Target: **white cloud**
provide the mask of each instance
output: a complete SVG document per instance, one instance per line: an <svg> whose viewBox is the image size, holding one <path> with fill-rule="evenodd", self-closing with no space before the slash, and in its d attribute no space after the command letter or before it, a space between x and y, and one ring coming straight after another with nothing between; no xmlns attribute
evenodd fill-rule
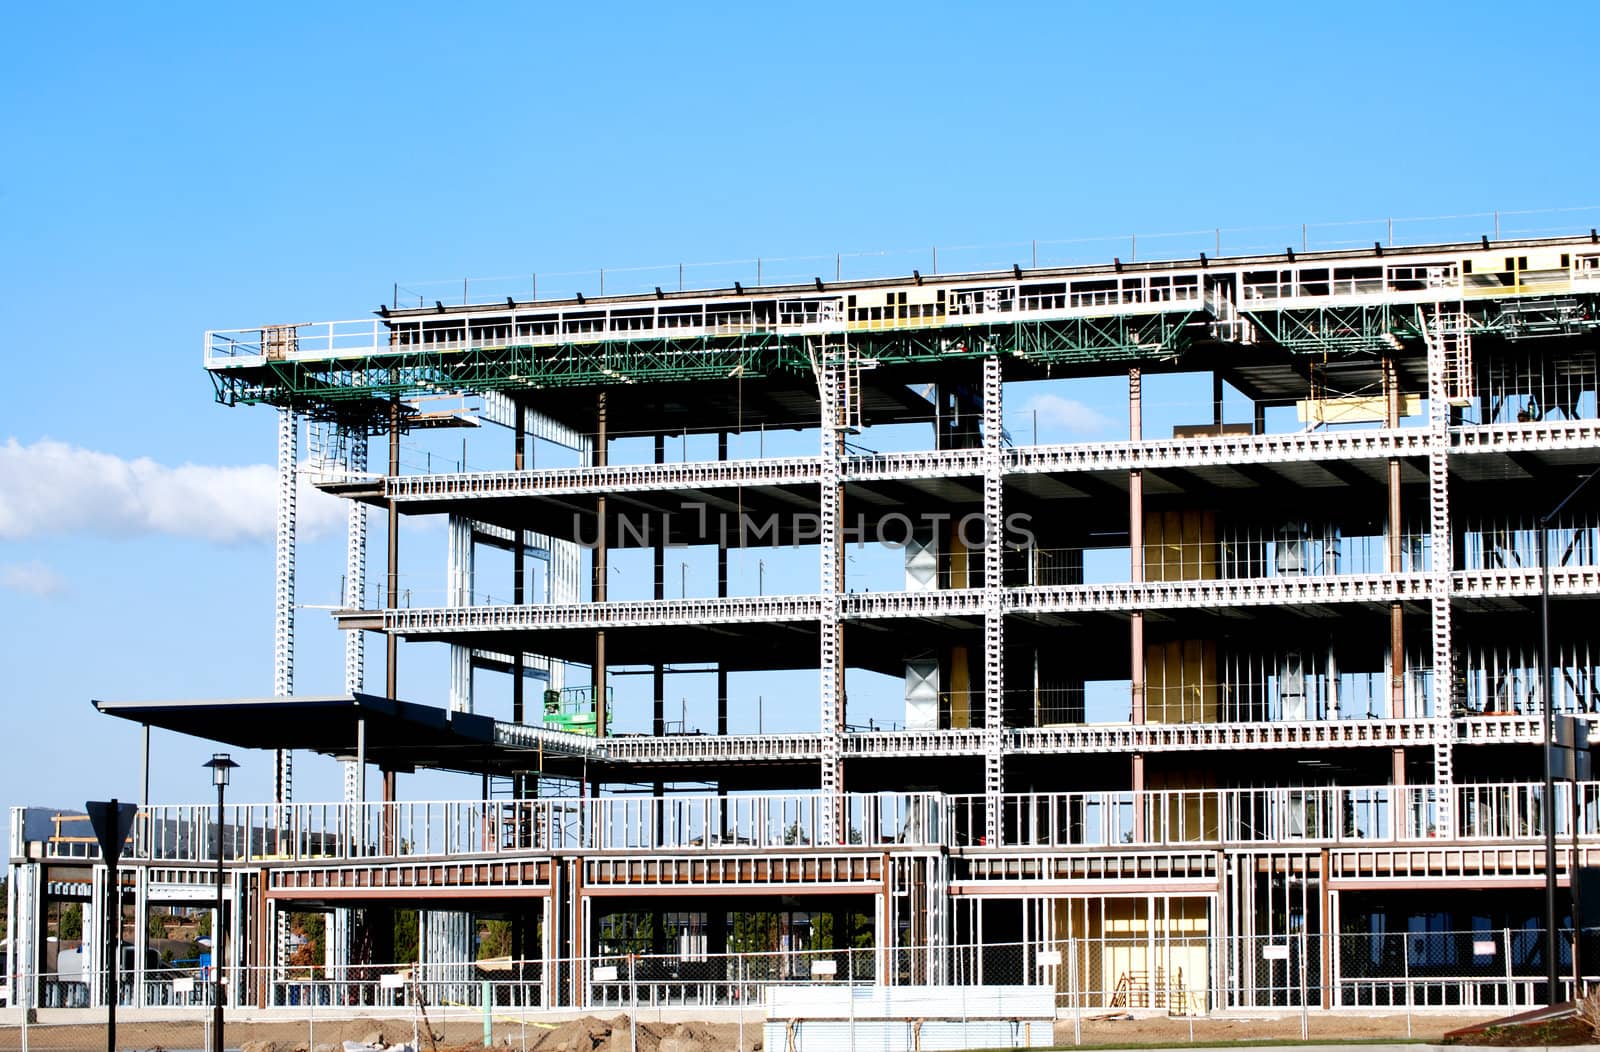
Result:
<svg viewBox="0 0 1600 1052"><path fill-rule="evenodd" d="M86 532L110 536L165 535L229 542L270 540L275 532L276 470L270 465L252 465L225 467L188 464L171 467L143 457L131 460L47 439L23 446L13 437L0 447L0 541ZM301 483L298 504L299 536L314 540L344 521L343 502Z"/></svg>
<svg viewBox="0 0 1600 1052"><path fill-rule="evenodd" d="M1024 406L1024 410L1036 413L1041 428L1061 429L1074 434L1091 434L1107 431L1115 425L1113 420L1088 404L1054 394L1047 393L1036 396Z"/></svg>
<svg viewBox="0 0 1600 1052"><path fill-rule="evenodd" d="M37 559L24 563L0 564L0 589L8 590L45 598L65 590L65 579Z"/></svg>

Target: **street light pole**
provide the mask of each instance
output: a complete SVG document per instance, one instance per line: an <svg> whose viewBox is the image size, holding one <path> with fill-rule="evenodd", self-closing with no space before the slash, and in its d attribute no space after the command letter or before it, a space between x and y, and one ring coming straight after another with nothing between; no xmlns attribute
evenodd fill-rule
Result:
<svg viewBox="0 0 1600 1052"><path fill-rule="evenodd" d="M1556 919L1557 878L1555 852L1555 814L1553 761L1556 744L1551 680L1553 675L1550 651L1549 589L1550 575L1548 548L1549 526L1561 512L1595 476L1595 471L1583 476L1576 486L1549 512L1539 519L1538 545L1540 574L1541 664L1539 680L1545 727L1543 820L1545 837L1546 901L1546 940L1547 1004L1556 1004L1559 979L1558 938ZM1576 853L1570 881L1576 887ZM1580 918L1573 917L1575 930ZM1578 792L1574 781L1573 792Z"/></svg>
<svg viewBox="0 0 1600 1052"><path fill-rule="evenodd" d="M224 1052L223 1034L224 1022L222 956L224 917L224 807L225 791L232 769L238 766L227 753L217 753L203 766L211 769L217 792L216 877L216 917L212 933L211 959L214 1004L211 1052Z"/></svg>

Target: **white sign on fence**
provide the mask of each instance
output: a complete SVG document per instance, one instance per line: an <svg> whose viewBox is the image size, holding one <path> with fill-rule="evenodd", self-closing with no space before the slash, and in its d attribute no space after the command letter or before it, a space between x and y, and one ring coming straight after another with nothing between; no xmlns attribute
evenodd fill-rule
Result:
<svg viewBox="0 0 1600 1052"><path fill-rule="evenodd" d="M596 966L593 970L593 977L594 981L601 982L618 981L618 967L614 965Z"/></svg>
<svg viewBox="0 0 1600 1052"><path fill-rule="evenodd" d="M1062 962L1062 953L1058 950L1044 950L1038 952L1036 956L1036 964L1041 967L1050 966L1059 966Z"/></svg>
<svg viewBox="0 0 1600 1052"><path fill-rule="evenodd" d="M192 995L195 988L195 979L191 977L189 978L176 978L172 980L172 991L174 995Z"/></svg>
<svg viewBox="0 0 1600 1052"><path fill-rule="evenodd" d="M1264 945L1262 948L1262 958L1266 960L1283 960L1287 961L1289 958L1289 946L1285 945Z"/></svg>
<svg viewBox="0 0 1600 1052"><path fill-rule="evenodd" d="M1473 951L1474 955L1483 956L1494 956L1497 951L1497 945L1495 941L1491 939L1489 940L1473 940Z"/></svg>
<svg viewBox="0 0 1600 1052"><path fill-rule="evenodd" d="M816 960L811 963L810 969L812 977L833 977L836 973L836 962L832 960Z"/></svg>
<svg viewBox="0 0 1600 1052"><path fill-rule="evenodd" d="M386 973L379 976L379 987L385 989L398 989L403 987L404 983L404 976L397 973Z"/></svg>

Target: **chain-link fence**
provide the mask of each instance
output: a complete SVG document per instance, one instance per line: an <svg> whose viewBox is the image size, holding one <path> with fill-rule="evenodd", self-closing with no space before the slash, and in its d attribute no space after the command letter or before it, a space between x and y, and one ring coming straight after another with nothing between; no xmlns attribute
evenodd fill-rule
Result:
<svg viewBox="0 0 1600 1052"><path fill-rule="evenodd" d="M1057 1015L1074 1023L1110 1012L1194 1019L1235 1010L1273 1010L1290 1015L1355 1010L1409 1014L1429 1011L1510 1012L1569 998L1576 987L1571 930L1559 934L1557 990L1549 990L1543 930L1505 927L1464 930L1426 930L1230 935L1155 930L998 943L853 948L774 948L745 953L610 953L545 961L507 959L442 963L227 970L224 1011L249 1032L315 1044L362 1039L380 1029L389 1040L449 1024L453 1036L490 1034L515 1046L530 1026L536 1046L552 1015L584 1013L606 1019L661 1021L699 1015L739 1029L763 1019L774 988L815 984L881 989L948 988L951 1018L960 1019L965 989L1030 985L1052 989ZM16 978L15 1003L0 1013L0 1050L82 1047L84 1029L104 1026L107 976L64 973ZM208 973L173 971L135 981L119 976L119 1043L129 1048L207 1048L216 986ZM1590 929L1578 950L1589 983L1600 973L1600 929Z"/></svg>

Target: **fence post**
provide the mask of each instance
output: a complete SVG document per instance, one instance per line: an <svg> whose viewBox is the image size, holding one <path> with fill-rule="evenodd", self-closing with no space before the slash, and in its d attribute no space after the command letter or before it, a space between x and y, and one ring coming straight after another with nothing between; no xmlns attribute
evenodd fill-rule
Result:
<svg viewBox="0 0 1600 1052"><path fill-rule="evenodd" d="M847 998L848 1016L849 1048L850 1052L856 1052L856 1038L854 1026L855 1022L854 997L854 984L853 969L849 963L853 959L848 949L846 953L847 967L847 978L845 988Z"/></svg>
<svg viewBox="0 0 1600 1052"><path fill-rule="evenodd" d="M485 979L481 982L480 991L482 1010L483 1046L487 1048L493 1044L492 992L490 980Z"/></svg>
<svg viewBox="0 0 1600 1052"><path fill-rule="evenodd" d="M736 997L738 1004L738 1031L736 1052L744 1052L744 1005L746 993L744 983L744 954L738 954L735 958L737 983L736 990Z"/></svg>
<svg viewBox="0 0 1600 1052"><path fill-rule="evenodd" d="M1413 996L1409 970L1409 948L1406 933L1396 933L1401 943L1403 974L1403 979L1405 990L1407 1039L1412 1038L1412 1018Z"/></svg>
<svg viewBox="0 0 1600 1052"><path fill-rule="evenodd" d="M1299 950L1299 996L1301 1012L1301 1040L1309 1040L1309 1031L1306 972L1308 960L1308 950L1309 932L1302 926Z"/></svg>
<svg viewBox="0 0 1600 1052"><path fill-rule="evenodd" d="M1081 1024L1081 1011L1082 993L1079 982L1078 945L1077 937L1073 937L1068 940L1070 953L1069 970L1069 982L1072 992L1074 1015L1073 1019L1074 1035L1074 1045L1081 1045L1082 1041Z"/></svg>
<svg viewBox="0 0 1600 1052"><path fill-rule="evenodd" d="M1510 929L1506 927L1502 932L1504 965L1506 986L1506 1005L1513 1008L1516 1002L1513 969Z"/></svg>

